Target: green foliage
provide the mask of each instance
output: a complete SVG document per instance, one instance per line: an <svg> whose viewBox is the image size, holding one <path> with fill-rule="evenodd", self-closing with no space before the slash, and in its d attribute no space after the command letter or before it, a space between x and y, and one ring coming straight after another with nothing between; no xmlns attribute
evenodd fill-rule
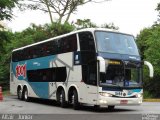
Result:
<svg viewBox="0 0 160 120"><path fill-rule="evenodd" d="M89 28L98 28L98 27L111 29L118 30L119 28L118 27L113 24L115 23L106 24L108 23L102 24L104 25L99 26L92 22L91 21L90 19L82 19L84 20L80 19L77 19L77 22L75 23L78 27L78 29Z"/></svg>
<svg viewBox="0 0 160 120"><path fill-rule="evenodd" d="M82 19L84 20L80 19L77 19L77 22L74 24L78 25L78 29L87 28L92 28L90 27L95 28L98 26L92 22L91 21L90 19Z"/></svg>
<svg viewBox="0 0 160 120"><path fill-rule="evenodd" d="M158 17L156 22L154 23L157 24L155 25L160 24L160 3L158 3L157 6L158 7L154 10L158 11Z"/></svg>
<svg viewBox="0 0 160 120"><path fill-rule="evenodd" d="M3 19L11 20L12 16L13 16L12 11L12 10L18 2L18 0L0 0L0 20L5 20Z"/></svg>
<svg viewBox="0 0 160 120"><path fill-rule="evenodd" d="M11 32L4 31L0 31L0 47L1 45L0 49L0 53L3 52L4 48L3 44L5 43L3 42L9 42L10 38L12 34Z"/></svg>
<svg viewBox="0 0 160 120"><path fill-rule="evenodd" d="M21 32L11 33L13 32L8 31L0 33L0 40L2 39L6 39L6 41L2 43L3 48L0 52L0 85L6 86L5 87L5 89L9 87L9 78L10 66L9 68L11 56L11 51L16 48L17 48L40 41L63 34L73 31L75 29L74 26L73 26L69 24L68 23L64 24L53 23L52 25L46 24L42 26L41 25L37 26L33 24L29 27L23 31Z"/></svg>
<svg viewBox="0 0 160 120"><path fill-rule="evenodd" d="M158 25L153 25L152 27L143 29L137 37L137 42L140 49L143 60L147 60L147 61L151 62L154 68L154 77L151 81L148 77L148 72L146 68L144 70L144 87L148 92L148 93L152 94L153 97L160 97L160 79L159 81L160 75L160 51L160 24L156 24Z"/></svg>
<svg viewBox="0 0 160 120"><path fill-rule="evenodd" d="M144 99L149 98L153 98L153 95L148 92L149 91L144 91L143 96Z"/></svg>
<svg viewBox="0 0 160 120"><path fill-rule="evenodd" d="M114 23L109 23L111 24L104 24L100 27L105 28L117 30L120 28L116 26L115 27Z"/></svg>

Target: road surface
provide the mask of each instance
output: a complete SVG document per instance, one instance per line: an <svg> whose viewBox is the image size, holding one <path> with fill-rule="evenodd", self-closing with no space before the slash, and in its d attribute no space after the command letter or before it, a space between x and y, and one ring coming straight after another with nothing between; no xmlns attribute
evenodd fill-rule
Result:
<svg viewBox="0 0 160 120"><path fill-rule="evenodd" d="M154 117L154 120L160 120L160 102L145 102L140 106L116 106L114 111L110 111L105 108L100 109L100 111L96 112L92 106L84 106L79 110L73 110L71 106L67 108L62 108L57 105L55 101L44 100L34 99L33 98L31 102L27 102L18 100L16 96L6 96L3 101L0 102L0 120L5 118L10 117L15 119L15 116L11 116L15 114L16 114L16 119L22 119L25 117L22 115L28 115L29 118L43 120L51 119L60 120L58 119L65 120L70 120L74 119L79 120L103 120L107 118L107 120L111 120L115 119L120 120L150 120Z"/></svg>

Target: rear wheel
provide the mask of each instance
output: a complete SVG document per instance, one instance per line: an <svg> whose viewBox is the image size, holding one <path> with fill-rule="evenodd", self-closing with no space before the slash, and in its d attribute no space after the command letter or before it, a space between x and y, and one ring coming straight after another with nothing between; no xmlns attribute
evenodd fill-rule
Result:
<svg viewBox="0 0 160 120"><path fill-rule="evenodd" d="M80 103L78 101L78 94L76 90L74 90L72 95L72 99L73 107L76 111L77 110L80 108Z"/></svg>
<svg viewBox="0 0 160 120"><path fill-rule="evenodd" d="M30 99L28 95L28 89L26 87L23 92L23 97L26 102L29 102Z"/></svg>
<svg viewBox="0 0 160 120"><path fill-rule="evenodd" d="M101 111L100 110L100 105L94 105L94 110L97 112Z"/></svg>
<svg viewBox="0 0 160 120"><path fill-rule="evenodd" d="M108 106L108 110L112 111L113 109L114 111L115 106Z"/></svg>
<svg viewBox="0 0 160 120"><path fill-rule="evenodd" d="M22 98L22 89L20 88L18 88L17 93L18 99L22 100L23 96Z"/></svg>
<svg viewBox="0 0 160 120"><path fill-rule="evenodd" d="M64 90L60 90L57 95L57 100L61 107L63 108L67 107L67 104L65 100L65 94Z"/></svg>

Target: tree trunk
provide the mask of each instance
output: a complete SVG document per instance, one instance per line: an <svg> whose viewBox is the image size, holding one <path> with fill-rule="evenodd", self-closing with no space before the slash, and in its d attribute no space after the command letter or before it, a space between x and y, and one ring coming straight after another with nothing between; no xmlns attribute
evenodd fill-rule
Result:
<svg viewBox="0 0 160 120"><path fill-rule="evenodd" d="M61 24L63 16L64 15L59 15L58 23Z"/></svg>
<svg viewBox="0 0 160 120"><path fill-rule="evenodd" d="M67 23L71 15L71 11L70 14L69 12L65 21L65 23Z"/></svg>
<svg viewBox="0 0 160 120"><path fill-rule="evenodd" d="M53 24L53 20L50 8L48 2L48 0L44 0L46 4L49 14L52 25Z"/></svg>

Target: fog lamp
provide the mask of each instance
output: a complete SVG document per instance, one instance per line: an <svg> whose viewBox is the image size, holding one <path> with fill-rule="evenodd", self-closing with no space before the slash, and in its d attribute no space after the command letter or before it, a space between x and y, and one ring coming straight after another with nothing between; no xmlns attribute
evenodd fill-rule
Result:
<svg viewBox="0 0 160 120"><path fill-rule="evenodd" d="M108 93L104 92L100 92L98 93L102 96L108 97L112 97L112 95Z"/></svg>

